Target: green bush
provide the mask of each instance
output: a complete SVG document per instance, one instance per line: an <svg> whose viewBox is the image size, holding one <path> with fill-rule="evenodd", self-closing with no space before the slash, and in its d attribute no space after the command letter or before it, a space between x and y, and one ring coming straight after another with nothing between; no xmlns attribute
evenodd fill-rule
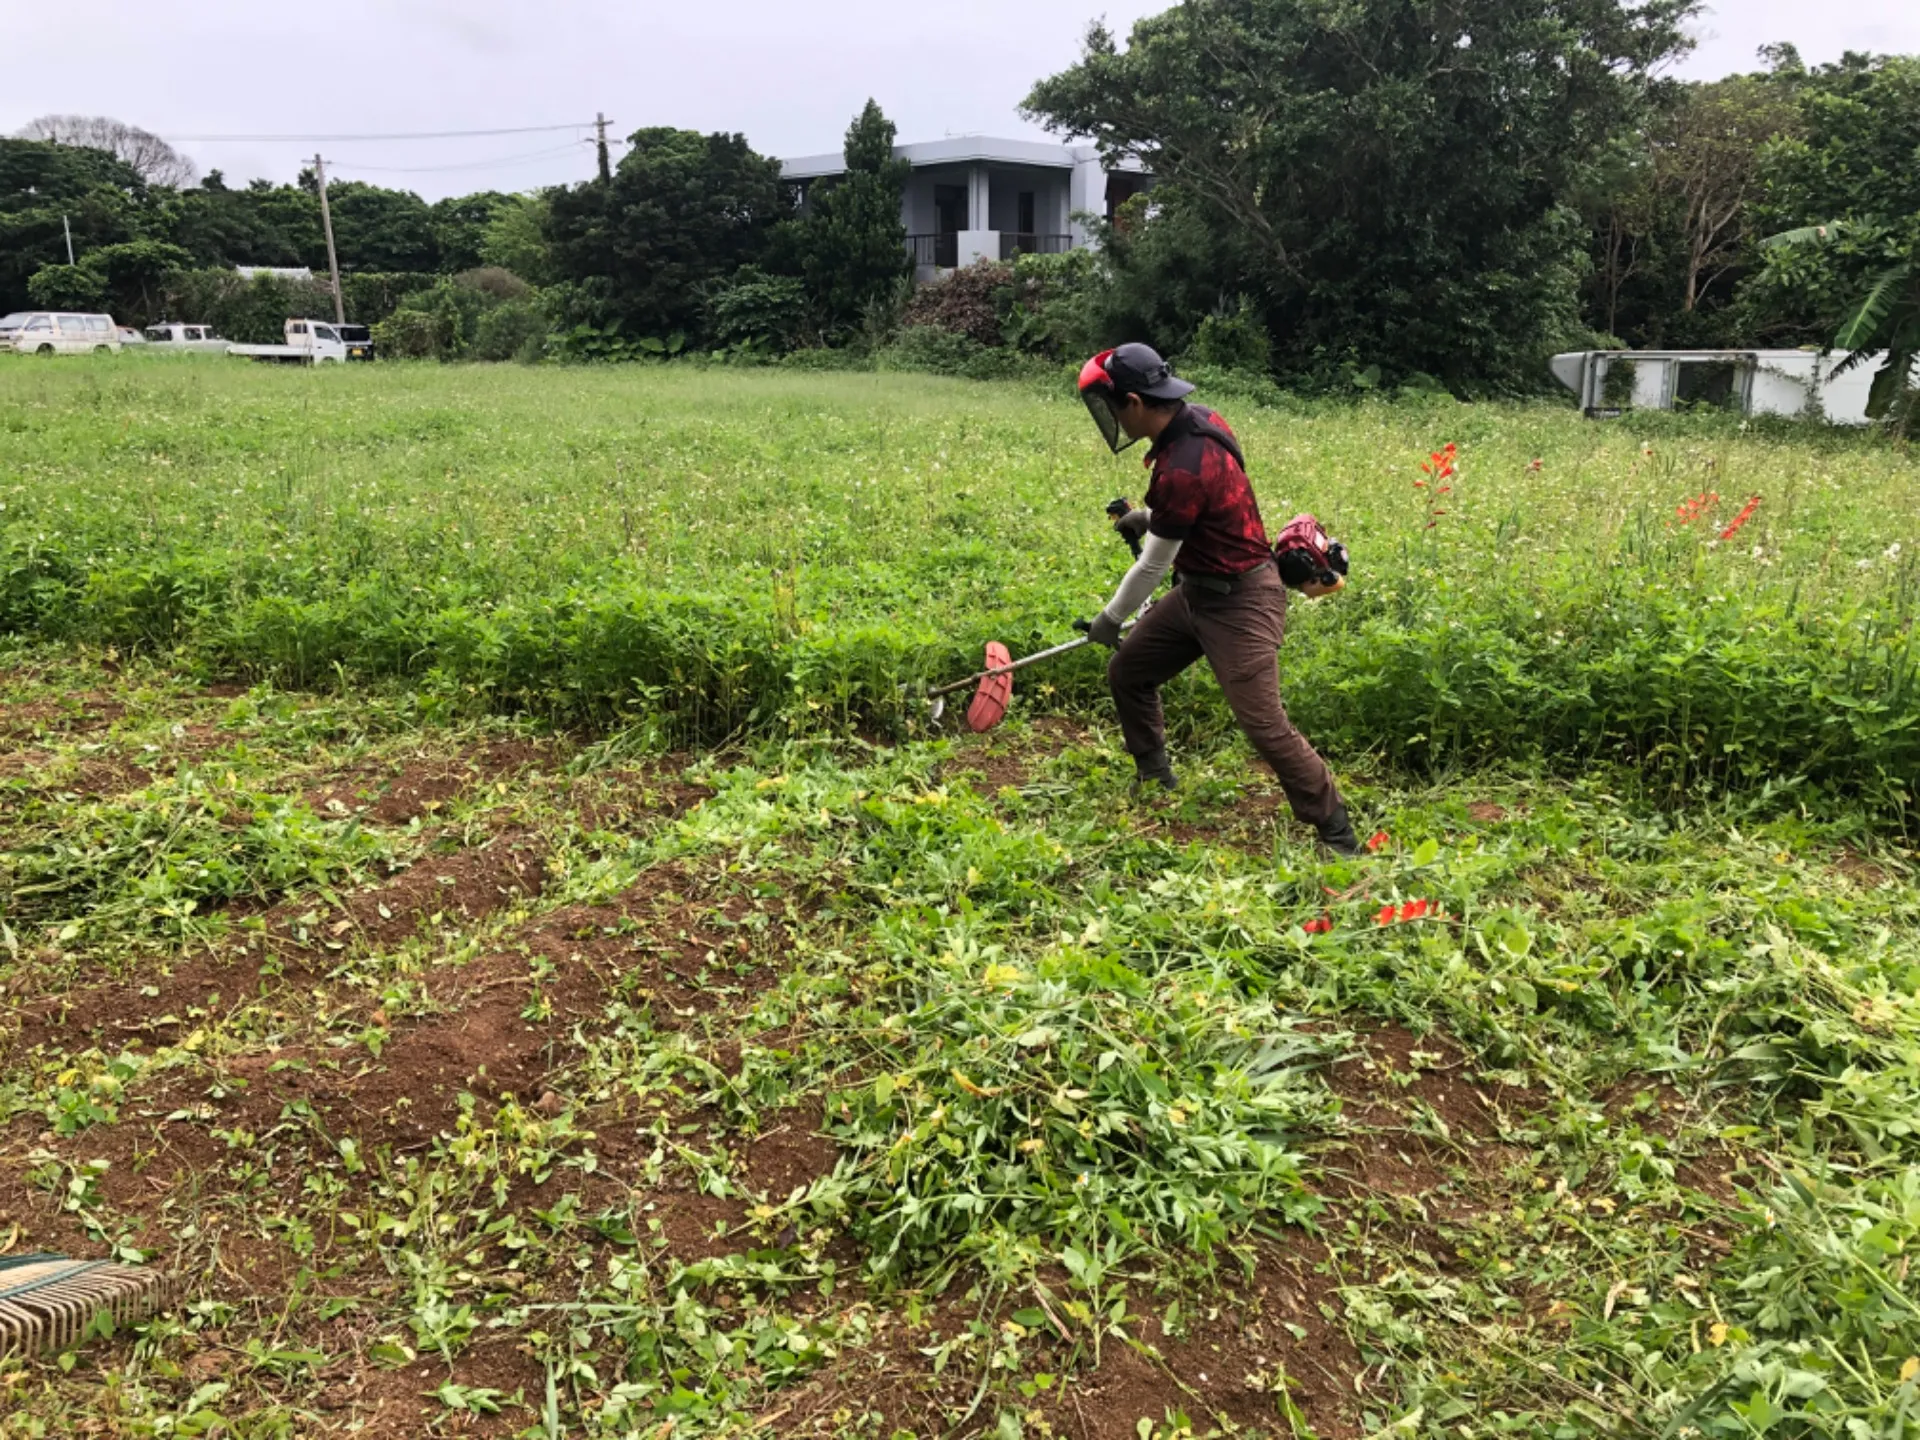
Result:
<svg viewBox="0 0 1920 1440"><path fill-rule="evenodd" d="M419 310L404 309L371 327L377 353L382 357L394 359L439 359L438 331L431 316Z"/></svg>
<svg viewBox="0 0 1920 1440"><path fill-rule="evenodd" d="M1270 340L1263 321L1248 298L1242 296L1231 309L1221 308L1202 319L1192 344L1181 358L1187 364L1264 376L1268 373L1270 362Z"/></svg>
<svg viewBox="0 0 1920 1440"><path fill-rule="evenodd" d="M993 380L1035 378L1053 374L1053 367L1043 361L1003 348L984 345L964 334L931 325L907 325L892 344L879 351L874 358L875 367L882 370L913 371L974 380Z"/></svg>
<svg viewBox="0 0 1920 1440"><path fill-rule="evenodd" d="M541 357L549 327L547 315L536 299L525 298L507 301L481 315L476 327L472 348L472 358L484 361L517 360L527 364Z"/></svg>
<svg viewBox="0 0 1920 1440"><path fill-rule="evenodd" d="M797 278L771 275L756 266L744 266L714 292L710 301L713 335L724 346L747 346L781 353L799 346L808 330L808 300L804 283Z"/></svg>

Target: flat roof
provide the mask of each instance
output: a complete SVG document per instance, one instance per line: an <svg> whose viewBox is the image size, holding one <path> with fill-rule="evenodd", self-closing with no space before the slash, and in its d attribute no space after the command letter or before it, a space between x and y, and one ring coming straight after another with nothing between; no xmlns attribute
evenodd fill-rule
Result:
<svg viewBox="0 0 1920 1440"><path fill-rule="evenodd" d="M918 168L946 164L991 163L1065 169L1099 158L1095 147L982 136L961 136L894 146L893 155ZM843 151L782 159L783 176L790 179L805 179L843 173L846 168ZM1128 170L1139 169L1137 162L1124 161L1119 168Z"/></svg>

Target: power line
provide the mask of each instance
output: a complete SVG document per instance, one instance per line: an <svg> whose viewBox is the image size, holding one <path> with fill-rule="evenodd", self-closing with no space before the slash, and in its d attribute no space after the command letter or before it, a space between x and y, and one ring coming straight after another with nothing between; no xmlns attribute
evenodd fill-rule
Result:
<svg viewBox="0 0 1920 1440"><path fill-rule="evenodd" d="M425 167L399 167L363 164L349 160L337 160L333 162L335 169L397 174L417 174L486 169L564 154L578 154L579 145L592 142L581 140L563 146L486 160Z"/></svg>
<svg viewBox="0 0 1920 1440"><path fill-rule="evenodd" d="M171 143L324 143L429 140L501 136L592 129L596 122L589 121L574 124L435 132L400 132L380 134L357 134L305 135L289 134L179 135L160 137Z"/></svg>

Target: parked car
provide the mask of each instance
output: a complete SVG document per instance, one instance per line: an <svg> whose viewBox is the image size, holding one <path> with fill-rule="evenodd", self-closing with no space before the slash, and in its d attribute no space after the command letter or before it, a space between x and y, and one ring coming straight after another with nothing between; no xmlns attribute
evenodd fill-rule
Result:
<svg viewBox="0 0 1920 1440"><path fill-rule="evenodd" d="M84 314L42 311L22 311L0 317L0 348L42 355L65 353L118 352L122 347L119 331L110 316L102 314Z"/></svg>
<svg viewBox="0 0 1920 1440"><path fill-rule="evenodd" d="M164 322L147 327L144 337L146 342L166 350L225 354L233 343L220 337L212 326L196 325L173 322Z"/></svg>
<svg viewBox="0 0 1920 1440"><path fill-rule="evenodd" d="M123 345L143 345L147 343L146 336L137 328L125 326L115 327Z"/></svg>

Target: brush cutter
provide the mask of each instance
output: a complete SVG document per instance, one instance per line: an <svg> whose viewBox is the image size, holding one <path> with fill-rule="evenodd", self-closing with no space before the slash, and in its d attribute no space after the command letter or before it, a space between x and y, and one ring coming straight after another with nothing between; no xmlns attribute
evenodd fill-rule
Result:
<svg viewBox="0 0 1920 1440"><path fill-rule="evenodd" d="M957 681L926 691L926 697L932 702L931 719L938 721L944 713L947 695L977 685L977 689L965 715L965 723L970 730L980 734L997 726L1004 717L1012 697L1014 671L1079 649L1093 643L1089 637L1083 636L1014 661L1006 646L997 640L986 645L986 669ZM1132 629L1132 621L1122 631Z"/></svg>
<svg viewBox="0 0 1920 1440"><path fill-rule="evenodd" d="M1093 642L1089 637L1083 636L1014 661L1005 645L996 641L986 644L984 670L923 693L931 703L930 719L938 723L946 709L946 696L971 686L978 687L964 718L969 729L980 734L1000 724L1012 699L1014 671L1079 649ZM1132 510L1129 500L1117 497L1105 509L1114 522ZM1141 543L1135 536L1121 532L1136 560L1141 552ZM1143 616L1152 603L1151 599L1141 611ZM1123 627L1123 633L1131 629L1134 621Z"/></svg>

